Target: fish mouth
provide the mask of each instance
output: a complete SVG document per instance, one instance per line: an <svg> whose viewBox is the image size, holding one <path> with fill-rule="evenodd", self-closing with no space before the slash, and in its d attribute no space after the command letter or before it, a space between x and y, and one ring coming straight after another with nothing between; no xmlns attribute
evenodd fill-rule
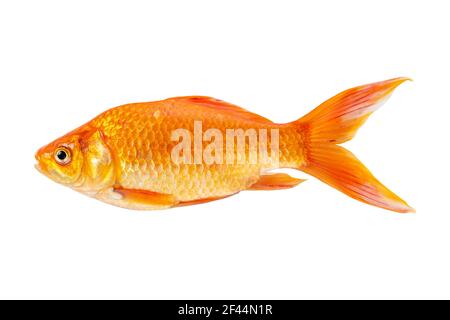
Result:
<svg viewBox="0 0 450 320"><path fill-rule="evenodd" d="M41 173L47 176L48 176L48 173L46 171L48 170L48 166L46 165L45 161L43 161L46 157L46 156L39 153L39 150L35 155L36 162L34 165L35 169Z"/></svg>
<svg viewBox="0 0 450 320"><path fill-rule="evenodd" d="M39 161L34 164L35 169L46 176L50 176L49 175L47 172L48 169L46 165L40 161Z"/></svg>
<svg viewBox="0 0 450 320"><path fill-rule="evenodd" d="M40 164L40 163L39 159L40 161L39 151L35 153L35 158L37 162L36 162L34 166L36 169L37 170L42 173L43 173L42 168Z"/></svg>
<svg viewBox="0 0 450 320"><path fill-rule="evenodd" d="M42 168L40 164L38 163L37 162L34 166L38 172L39 171L40 173L44 173Z"/></svg>

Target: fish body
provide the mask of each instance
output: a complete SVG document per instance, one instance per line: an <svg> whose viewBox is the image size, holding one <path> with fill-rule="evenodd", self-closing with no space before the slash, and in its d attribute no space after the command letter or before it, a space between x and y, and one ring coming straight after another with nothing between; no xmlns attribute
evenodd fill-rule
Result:
<svg viewBox="0 0 450 320"><path fill-rule="evenodd" d="M352 197L367 203L399 212L407 212L412 210L406 203L378 182L362 164L347 150L337 145L352 138L358 128L376 108L406 78L399 78L347 90L330 99L304 117L290 123L278 124L242 108L214 98L198 96L172 98L160 101L128 104L110 109L78 128L38 150L36 156L38 169L52 179L85 194L111 204L131 209L160 209L206 202L223 198L245 190L274 190L294 187L303 181L284 174L270 172L279 168L293 168L309 173Z"/></svg>
<svg viewBox="0 0 450 320"><path fill-rule="evenodd" d="M239 164L235 160L233 164L227 162L207 164L203 161L194 162L194 133L191 140L191 164L178 164L171 160L171 152L179 142L172 139L171 133L179 129L195 132L194 123L201 123L202 132L197 134L201 139L208 129L219 129L224 137L226 129L257 130L280 129L282 136L281 140L291 144L295 149L302 150L297 144L297 133L289 127L275 124L264 118L248 112L241 116L235 114L240 112L239 108L208 97L181 97L155 102L130 104L109 110L92 121L92 125L101 132L108 145L113 152L117 167L116 183L125 189L149 190L164 194L171 194L178 200L184 202L207 198L227 196L248 188L257 181L263 171L278 168L269 163L250 163L247 138L245 151L234 148L235 159L246 158L246 162ZM281 158L281 166L296 166L302 160L292 153L282 153ZM210 142L202 139L200 150L201 154Z"/></svg>

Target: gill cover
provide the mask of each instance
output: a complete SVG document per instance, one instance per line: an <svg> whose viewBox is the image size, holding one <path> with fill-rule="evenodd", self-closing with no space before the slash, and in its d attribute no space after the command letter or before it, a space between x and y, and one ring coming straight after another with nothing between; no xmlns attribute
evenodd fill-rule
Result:
<svg viewBox="0 0 450 320"><path fill-rule="evenodd" d="M92 191L99 190L112 186L115 178L113 157L109 148L105 142L102 134L98 129L83 136L80 142L81 147L84 158L84 163L82 175L82 180L79 185L84 189L88 189Z"/></svg>

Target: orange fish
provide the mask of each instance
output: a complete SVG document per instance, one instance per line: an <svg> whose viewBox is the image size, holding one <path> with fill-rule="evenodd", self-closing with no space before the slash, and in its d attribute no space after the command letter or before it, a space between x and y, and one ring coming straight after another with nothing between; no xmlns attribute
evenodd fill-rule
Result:
<svg viewBox="0 0 450 320"><path fill-rule="evenodd" d="M245 190L273 190L291 188L304 181L282 173L270 173L276 168L294 168L308 173L353 198L371 205L402 213L415 211L409 205L379 182L357 158L340 144L352 139L358 129L372 113L389 97L393 90L408 78L397 78L390 80L356 87L345 91L326 101L302 118L286 124L278 124L237 106L213 98L200 96L178 97L155 102L126 104L106 111L85 124L39 149L36 154L38 170L53 180L106 203L130 209L160 209L202 203L223 198Z"/></svg>

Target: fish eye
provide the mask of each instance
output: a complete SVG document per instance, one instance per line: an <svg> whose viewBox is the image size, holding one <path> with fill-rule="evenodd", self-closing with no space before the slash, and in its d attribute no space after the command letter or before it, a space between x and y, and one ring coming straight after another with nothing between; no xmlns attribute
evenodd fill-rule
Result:
<svg viewBox="0 0 450 320"><path fill-rule="evenodd" d="M60 147L56 149L54 155L55 160L58 164L65 165L71 162L71 157L70 150L64 147Z"/></svg>

